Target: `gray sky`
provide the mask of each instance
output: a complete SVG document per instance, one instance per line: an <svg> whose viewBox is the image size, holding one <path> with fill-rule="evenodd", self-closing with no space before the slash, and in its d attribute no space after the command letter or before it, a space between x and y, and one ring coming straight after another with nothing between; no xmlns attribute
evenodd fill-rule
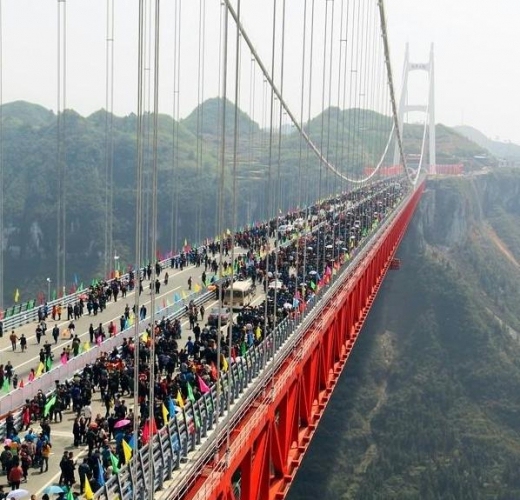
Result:
<svg viewBox="0 0 520 500"><path fill-rule="evenodd" d="M394 76L399 92L405 43L410 43L411 61L426 63L431 42L435 43L436 121L449 125L468 124L476 127L491 137L520 142L520 44L518 26L520 15L520 0L392 0L386 2ZM57 0L3 0L3 102L21 99L38 103L55 110L57 99L56 73L57 47L56 34ZM67 0L67 105L86 115L105 106L105 34L106 0ZM125 114L136 109L136 28L137 0L115 0L115 52L114 109L117 114ZM184 0L182 4L183 27L180 92L182 117L197 105L197 57L198 1ZM172 55L169 48L173 46L173 0L162 0L161 75L161 109L172 114ZM262 56L268 60L270 47L269 17L266 13L268 0L243 0L244 22ZM206 0L208 39L204 98L216 96L218 61L217 41L219 9L217 0ZM288 53L297 48L303 0L287 0L288 24ZM411 79L410 101L424 101L424 77L417 75ZM287 80L296 85L299 75L289 61ZM316 5L324 4L326 0L316 0ZM320 103L315 101L315 110L319 109ZM339 10L340 0L334 3ZM298 108L296 101L289 104Z"/></svg>

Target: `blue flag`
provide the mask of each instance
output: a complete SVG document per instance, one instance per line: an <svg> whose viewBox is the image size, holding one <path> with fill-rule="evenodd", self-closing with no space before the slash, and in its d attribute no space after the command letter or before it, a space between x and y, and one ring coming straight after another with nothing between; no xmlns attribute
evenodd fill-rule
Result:
<svg viewBox="0 0 520 500"><path fill-rule="evenodd" d="M97 480L100 486L104 486L105 485L104 474L104 470L100 460L98 458L98 475Z"/></svg>
<svg viewBox="0 0 520 500"><path fill-rule="evenodd" d="M174 295L174 302L178 302L181 301L181 297L176 293Z"/></svg>
<svg viewBox="0 0 520 500"><path fill-rule="evenodd" d="M175 409L175 407L171 397L168 397L168 401L167 402L168 406L168 410L170 417L170 418L174 418L175 414L176 414Z"/></svg>
<svg viewBox="0 0 520 500"><path fill-rule="evenodd" d="M135 441L133 433L132 436L128 442L129 446L133 449L135 449Z"/></svg>

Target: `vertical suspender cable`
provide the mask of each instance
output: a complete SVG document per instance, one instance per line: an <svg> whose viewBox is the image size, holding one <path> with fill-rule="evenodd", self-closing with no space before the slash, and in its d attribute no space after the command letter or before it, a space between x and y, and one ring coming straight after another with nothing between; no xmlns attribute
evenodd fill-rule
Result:
<svg viewBox="0 0 520 500"><path fill-rule="evenodd" d="M307 0L304 0L303 29L302 60L301 83L300 114L300 125L303 130L304 124L304 105L305 83L305 76L306 62L305 58L306 54L306 31L307 9ZM306 196L303 191L307 192L308 186L307 182L303 187L302 165L303 157L303 138L300 134L299 141L298 172L298 184L297 205L300 212L303 206L307 207L306 202ZM299 259L300 252L296 250L296 255L295 264L297 277L300 264ZM303 272L303 278L305 278L305 272ZM307 214L304 219L307 220Z"/></svg>
<svg viewBox="0 0 520 500"><path fill-rule="evenodd" d="M104 261L104 274L105 278L110 276L112 268L112 260L114 256L113 247L113 106L114 86L113 82L114 70L114 48L113 44L114 40L114 4L115 0L107 0L106 21L106 54L105 97L105 238Z"/></svg>
<svg viewBox="0 0 520 500"><path fill-rule="evenodd" d="M197 113L197 184L201 185L203 174L203 164L204 142L202 138L204 119L204 76L205 54L205 28L206 6L205 0L199 0L200 9L199 10L199 36L198 59L198 78L197 96L198 100ZM202 242L202 209L203 199L200 195L197 199L196 212L196 240L200 245ZM208 227L204 226L206 231Z"/></svg>
<svg viewBox="0 0 520 500"><path fill-rule="evenodd" d="M335 5L334 0L331 0L332 4L331 13L330 31L329 66L328 105L327 128L326 157L329 161L330 153L330 143L331 127L330 127L332 111L332 75L333 61L334 21L334 11ZM326 185L327 189L326 193L329 198L335 194L335 190L333 186L329 186L329 169L326 169ZM326 246L324 240L323 251L323 272L326 268ZM334 245L334 216L333 218L332 224L333 244ZM333 181L335 184L338 180L338 177L334 176ZM337 165L337 160L335 157L335 162ZM334 208L333 217L335 214L335 210ZM336 204L334 201L334 207Z"/></svg>
<svg viewBox="0 0 520 500"><path fill-rule="evenodd" d="M281 155L283 107L280 100L279 113L278 140L277 171L276 200L275 209L277 209L275 213L276 221L276 232L278 237L279 219L278 214L281 210L282 203L281 194ZM275 261L274 266L275 274L274 301L273 326L272 351L273 360L271 380L274 390L274 383L275 367L274 358L276 351L276 337L275 333L277 326L277 308L278 290L279 256L279 248L278 239L276 239L277 243L275 247ZM280 92L283 96L284 81L285 43L285 26L286 2L283 0L282 5L281 47L280 66Z"/></svg>
<svg viewBox="0 0 520 500"><path fill-rule="evenodd" d="M136 209L135 232L135 275L134 280L135 284L134 323L134 413L133 437L135 443L139 443L139 422L137 418L139 406L138 394L139 390L139 369L140 359L139 354L140 338L139 324L140 294L142 235L142 202L143 172L143 157L142 153L143 145L143 56L144 34L144 0L139 0L138 41L137 105L136 150ZM136 456L133 461L132 486L135 496L139 486L137 482L139 461Z"/></svg>
<svg viewBox="0 0 520 500"><path fill-rule="evenodd" d="M320 146L320 151L323 151L324 141L325 96L326 92L326 73L327 49L328 17L329 1L326 0L325 5L325 15L324 20L325 24L324 28L323 47L323 72L322 85L321 114ZM320 207L323 197L323 181L322 177L324 160L323 156L320 156L319 169L318 196ZM316 244L316 270L319 274L320 265L319 267L320 259L320 235L321 230L318 230Z"/></svg>
<svg viewBox="0 0 520 500"><path fill-rule="evenodd" d="M220 168L218 218L218 232L220 240L220 252L219 279L221 279L223 269L222 262L222 258L224 251L224 204L226 149L226 119L227 97L227 77L228 39L228 11L224 6L223 15L223 30L221 34L222 40L222 69L221 76L222 80L221 97L222 102L221 109L221 134L220 157ZM221 408L222 375L221 368L221 329L222 325L221 316L219 313L217 325L217 381L216 398L217 402L216 415L216 428L215 432L217 433ZM222 306L222 286L219 286L219 302L218 307ZM218 453L218 449L214 451Z"/></svg>
<svg viewBox="0 0 520 500"><path fill-rule="evenodd" d="M152 210L151 253L154 258L157 254L157 229L158 207L158 195L157 191L158 181L158 131L159 99L159 68L160 30L160 0L155 0L154 54L153 69L154 67L153 84L153 126L152 149L152 182L151 186ZM156 351L155 347L156 341L156 294L155 281L157 278L155 265L152 265L152 272L151 301L150 307L151 309L151 333L150 352L149 403L150 419L155 419L155 381ZM149 472L150 474L148 491L150 500L154 500L154 486L155 478L154 474L153 441L151 438L149 446Z"/></svg>
<svg viewBox="0 0 520 500"><path fill-rule="evenodd" d="M57 160L58 194L57 227L57 287L59 296L64 295L66 279L65 272L66 246L66 173L64 153L64 140L63 136L64 124L64 114L66 103L66 91L65 87L66 79L66 0L58 0L57 5L57 125L56 129L57 133Z"/></svg>
<svg viewBox="0 0 520 500"><path fill-rule="evenodd" d="M274 114L274 89L271 85L269 121L268 156L268 175L266 189L266 207L267 221L269 221L274 217L278 217L275 211L272 206L271 182L272 184L272 161ZM271 73L274 79L276 38L276 0L273 0L273 13L272 32ZM265 303L264 326L264 330L266 336L269 331L269 313L267 296ZM266 255L266 274L265 278L267 281L265 288L267 294L269 290L268 283L268 276L270 265L270 257L271 249L268 247ZM275 246L278 245L278 235L275 233ZM264 367L268 357L264 354ZM269 228L268 234L271 232Z"/></svg>
<svg viewBox="0 0 520 500"><path fill-rule="evenodd" d="M175 13L174 17L175 31L175 36L173 66L173 111L172 134L172 179L173 185L171 207L171 250L173 251L179 243L178 236L178 227L179 217L178 213L179 207L179 181L180 177L179 158L179 139L180 93L179 89L180 81L180 47L181 25L181 0L175 0Z"/></svg>
<svg viewBox="0 0 520 500"><path fill-rule="evenodd" d="M313 64L314 40L314 24L315 4L315 0L312 0L311 11L310 45L309 54L309 94L308 98L307 121L308 133L310 133L312 98L312 86ZM304 246L303 263L303 279L305 279L307 274L307 245ZM306 164L308 171L308 177L310 177L311 168L310 165L310 148L307 147ZM308 223L311 237L312 237L313 223L312 214L311 219ZM309 197L310 195L310 188L309 190Z"/></svg>
<svg viewBox="0 0 520 500"><path fill-rule="evenodd" d="M235 256L235 233L238 229L237 224L237 167L238 157L239 123L240 73L240 31L237 24L236 28L235 67L234 124L233 148L232 195L232 218L231 245L231 264L234 274ZM231 380L230 370L232 365L231 352L232 354L233 330L233 284L234 280L232 276L230 294L231 313L228 327L228 384ZM229 457L230 447L230 426L228 422L226 426L226 461ZM228 386L227 395L227 409L229 412L231 405L231 390ZM240 23L241 9L241 0L237 0L237 16Z"/></svg>

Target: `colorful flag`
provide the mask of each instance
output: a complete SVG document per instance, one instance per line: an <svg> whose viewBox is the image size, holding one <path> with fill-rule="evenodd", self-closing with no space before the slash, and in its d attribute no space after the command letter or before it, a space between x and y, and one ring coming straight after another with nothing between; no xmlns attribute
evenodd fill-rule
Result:
<svg viewBox="0 0 520 500"><path fill-rule="evenodd" d="M165 425L168 423L169 419L168 420L169 412L163 402L161 406L162 411L163 421Z"/></svg>
<svg viewBox="0 0 520 500"><path fill-rule="evenodd" d="M2 386L2 390L8 393L10 391L10 387L9 380L6 378L5 378Z"/></svg>
<svg viewBox="0 0 520 500"><path fill-rule="evenodd" d="M201 292L199 291L203 288L198 284L196 283L193 288L196 293Z"/></svg>
<svg viewBox="0 0 520 500"><path fill-rule="evenodd" d="M228 362L226 358L222 353L221 355L221 363L222 371L226 373L229 367Z"/></svg>
<svg viewBox="0 0 520 500"><path fill-rule="evenodd" d="M210 392L210 389L201 377L197 375L197 379L199 387L200 392L203 394Z"/></svg>
<svg viewBox="0 0 520 500"><path fill-rule="evenodd" d="M125 463L129 463L131 459L132 455L132 449L128 443L123 439L122 441L122 445L123 453L125 459Z"/></svg>
<svg viewBox="0 0 520 500"><path fill-rule="evenodd" d="M18 287L15 291L14 298L15 303L19 303L18 302L20 298L20 293Z"/></svg>
<svg viewBox="0 0 520 500"><path fill-rule="evenodd" d="M317 288L315 283L314 280L311 280L310 283L310 287L314 292L316 289Z"/></svg>
<svg viewBox="0 0 520 500"><path fill-rule="evenodd" d="M19 383L19 387L20 389L24 388L24 383L22 378Z"/></svg>
<svg viewBox="0 0 520 500"><path fill-rule="evenodd" d="M98 475L97 480L99 484L99 486L104 486L105 484L104 474L104 470L100 460L98 457Z"/></svg>
<svg viewBox="0 0 520 500"><path fill-rule="evenodd" d="M69 489L65 498L65 500L75 500L75 498L73 493L72 488L69 488Z"/></svg>
<svg viewBox="0 0 520 500"><path fill-rule="evenodd" d="M61 363L63 365L67 364L68 360L67 354L66 353L62 353L60 357Z"/></svg>
<svg viewBox="0 0 520 500"><path fill-rule="evenodd" d="M169 415L171 415L173 419L173 417L175 414L175 406L173 402L171 397L168 397L167 401L168 403L168 409Z"/></svg>
<svg viewBox="0 0 520 500"><path fill-rule="evenodd" d="M178 405L180 408L184 408L184 401L180 392L180 390L178 390L176 398L176 401Z"/></svg>
<svg viewBox="0 0 520 500"><path fill-rule="evenodd" d="M56 395L55 395L45 404L44 409L43 415L45 418L48 414L50 410L54 405L56 402Z"/></svg>
<svg viewBox="0 0 520 500"><path fill-rule="evenodd" d="M191 385L188 381L187 383L187 399L191 401L191 402L195 402L195 399Z"/></svg>
<svg viewBox="0 0 520 500"><path fill-rule="evenodd" d="M35 376L37 377L41 376L45 368L45 366L43 362L40 362L37 368Z"/></svg>
<svg viewBox="0 0 520 500"><path fill-rule="evenodd" d="M94 498L94 494L91 487L90 483L87 476L85 476L84 491L84 493L86 500L93 500Z"/></svg>
<svg viewBox="0 0 520 500"><path fill-rule="evenodd" d="M45 366L48 372L52 367L52 363L53 363L52 357L48 356L46 359L45 364Z"/></svg>
<svg viewBox="0 0 520 500"><path fill-rule="evenodd" d="M112 467L113 472L114 474L118 474L120 470L119 465L119 459L112 453L110 453L110 459Z"/></svg>

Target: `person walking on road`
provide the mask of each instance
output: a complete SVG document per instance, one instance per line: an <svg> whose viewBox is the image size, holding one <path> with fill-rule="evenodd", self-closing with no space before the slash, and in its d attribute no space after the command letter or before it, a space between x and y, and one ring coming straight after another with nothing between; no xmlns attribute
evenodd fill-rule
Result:
<svg viewBox="0 0 520 500"><path fill-rule="evenodd" d="M188 279L188 290L191 291L192 287L192 279L191 275Z"/></svg>
<svg viewBox="0 0 520 500"><path fill-rule="evenodd" d="M48 462L50 455L52 446L51 445L46 439L42 444L41 449L41 455L42 461L41 459L40 473L47 472L48 470ZM45 470L44 472L44 468L45 466Z"/></svg>
<svg viewBox="0 0 520 500"><path fill-rule="evenodd" d="M20 342L20 346L22 353L26 351L27 349L27 339L23 333L22 334L19 340Z"/></svg>
<svg viewBox="0 0 520 500"><path fill-rule="evenodd" d="M59 335L60 331L58 325L56 325L53 327L52 334L53 337L56 345L58 342Z"/></svg>
<svg viewBox="0 0 520 500"><path fill-rule="evenodd" d="M15 350L16 352L16 345L18 338L13 329L12 332L10 336L10 339L13 353Z"/></svg>

